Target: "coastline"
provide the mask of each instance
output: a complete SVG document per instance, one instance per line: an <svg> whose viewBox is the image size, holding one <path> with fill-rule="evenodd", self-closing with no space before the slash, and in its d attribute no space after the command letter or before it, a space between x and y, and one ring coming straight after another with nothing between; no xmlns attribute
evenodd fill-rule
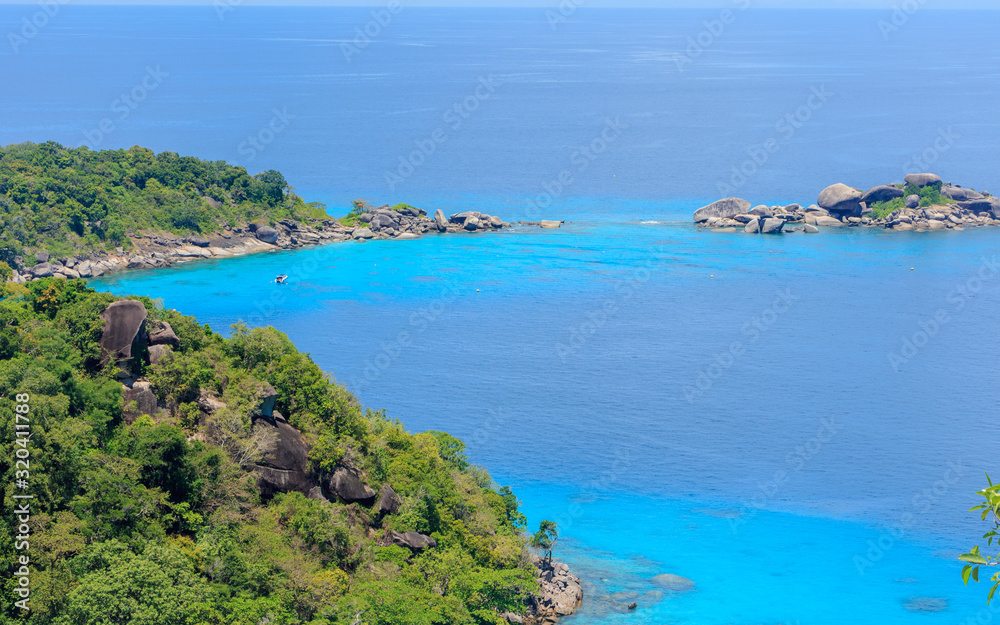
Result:
<svg viewBox="0 0 1000 625"><path fill-rule="evenodd" d="M184 237L165 232L147 233L130 238L133 249L127 251L120 247L113 252L92 253L55 259L45 252L35 253L35 265L15 267L10 282L20 284L48 277L68 279L97 277L129 270L163 268L202 259L217 259L351 241L384 240L412 240L424 235L490 232L510 228L513 224L477 211L457 213L446 218L441 210L437 210L433 218L427 217L425 211L413 209L403 212L381 207L363 215L356 226L348 226L335 219L279 220L272 226L255 223L229 228L209 237L195 236ZM558 229L563 221L518 222L516 224Z"/></svg>

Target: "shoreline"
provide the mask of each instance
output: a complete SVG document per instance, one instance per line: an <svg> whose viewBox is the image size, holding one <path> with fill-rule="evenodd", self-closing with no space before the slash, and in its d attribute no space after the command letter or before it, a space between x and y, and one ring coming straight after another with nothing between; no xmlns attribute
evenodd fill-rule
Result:
<svg viewBox="0 0 1000 625"><path fill-rule="evenodd" d="M127 251L120 247L115 252L94 252L54 260L47 252L36 252L34 266L12 267L14 275L7 281L19 284L50 277L66 279L95 278L132 270L164 268L204 259L222 259L283 250L292 250L341 242L379 240L413 240L428 234L448 234L490 232L511 228L514 224L552 228L561 227L563 221L519 222L511 223L477 211L457 213L446 218L440 208L431 219L421 208L395 212L383 206L361 216L357 225L348 226L335 219L280 220L272 226L255 223L229 228L210 236L180 236L169 233L146 233L130 238L133 249Z"/></svg>

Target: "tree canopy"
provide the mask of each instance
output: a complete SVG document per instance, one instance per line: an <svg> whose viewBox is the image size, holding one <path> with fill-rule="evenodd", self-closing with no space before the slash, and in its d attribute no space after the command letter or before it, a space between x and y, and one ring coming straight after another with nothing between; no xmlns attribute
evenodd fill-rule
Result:
<svg viewBox="0 0 1000 625"><path fill-rule="evenodd" d="M0 260L12 264L15 257L38 248L60 256L131 246L129 236L153 232L168 232L180 235L203 234L257 220L272 223L283 218L328 218L319 205L307 205L292 189L282 174L272 170L252 175L244 168L219 161L207 161L170 152L159 153L137 146L129 149L92 151L86 147L66 148L52 141L40 144L26 143L0 147Z"/></svg>

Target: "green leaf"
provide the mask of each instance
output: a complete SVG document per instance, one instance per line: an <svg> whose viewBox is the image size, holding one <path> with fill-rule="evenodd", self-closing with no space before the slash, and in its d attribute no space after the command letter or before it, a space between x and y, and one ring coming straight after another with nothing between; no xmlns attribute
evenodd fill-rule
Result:
<svg viewBox="0 0 1000 625"><path fill-rule="evenodd" d="M965 584L968 585L969 578L972 570L972 565L964 565L962 571L962 578Z"/></svg>
<svg viewBox="0 0 1000 625"><path fill-rule="evenodd" d="M980 565L988 565L987 559L980 555L976 553L962 554L958 559L962 561Z"/></svg>
<svg viewBox="0 0 1000 625"><path fill-rule="evenodd" d="M977 583L979 582L978 575L979 568L978 566L973 568L972 573L972 577Z"/></svg>

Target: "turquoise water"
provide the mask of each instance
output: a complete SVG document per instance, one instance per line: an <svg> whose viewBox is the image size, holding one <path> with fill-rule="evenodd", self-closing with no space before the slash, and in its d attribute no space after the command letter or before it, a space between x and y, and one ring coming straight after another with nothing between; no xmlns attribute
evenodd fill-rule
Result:
<svg viewBox="0 0 1000 625"><path fill-rule="evenodd" d="M698 231L691 224L652 220L659 223L573 222L557 232L523 227L499 234L434 236L414 241L344 244L120 275L96 283L117 293L149 292L221 329L238 320L280 327L369 406L384 407L414 430L444 429L468 441L471 457L517 491L532 521L554 517L564 533L558 554L579 568L594 599L573 622L838 623L849 617L865 622L955 622L984 608L983 593L963 588L955 556L982 532L967 510L990 462L975 450L995 440L996 371L1000 274L973 285L974 297L955 296L997 251L995 230L926 235L853 231L768 238ZM695 579L697 591L665 598L629 616L610 612L613 592L652 590L649 579L663 572ZM896 372L888 357L940 310L950 311L949 321ZM907 611L908 600L944 599L943 612ZM261 278L282 272L290 274L290 284L281 288ZM658 217L656 206L633 203L631 209Z"/></svg>
<svg viewBox="0 0 1000 625"><path fill-rule="evenodd" d="M94 282L101 290L151 295L224 331L235 321L276 325L370 406L386 409L414 430L446 430L468 441L470 457L518 493L533 524L550 517L562 527L557 556L571 563L587 583L587 603L569 623L897 624L989 622L984 587L963 588L955 558L985 531L968 512L997 442L1000 230L916 234L849 230L766 238L698 231L688 220L771 137L780 147L733 191L758 203L813 202L821 188L837 180L861 187L899 180L916 163L960 184L996 191L1000 47L995 36L996 14L920 10L886 39L877 28L892 12L745 11L681 72L675 59L719 11L618 11L580 7L568 22L549 27L544 10L404 10L350 61L342 49L371 18L371 9L260 9L235 5L220 18L213 7L143 9L66 5L21 49L0 48L4 85L0 143L50 140L111 149L136 144L282 172L305 197L327 201L338 214L355 198L410 202L431 210L479 210L509 218L566 218L561 231L520 228L488 235L429 236L419 240L337 245L129 273ZM125 118L113 103L144 80L149 67L168 73ZM448 137L401 181L386 177L440 128ZM652 576L681 574L697 584L689 594L650 596ZM778 121L808 105L815 87L833 94L790 134ZM295 117L257 151L246 150L277 109ZM593 158L578 159L610 121L622 130ZM19 28L28 6L1 6L0 33ZM475 107L456 127L445 115L471 96ZM92 131L106 118L115 126L98 141ZM492 77L501 84L476 98L476 87ZM279 272L292 277L284 287L268 283ZM638 595L635 614L615 611Z"/></svg>

